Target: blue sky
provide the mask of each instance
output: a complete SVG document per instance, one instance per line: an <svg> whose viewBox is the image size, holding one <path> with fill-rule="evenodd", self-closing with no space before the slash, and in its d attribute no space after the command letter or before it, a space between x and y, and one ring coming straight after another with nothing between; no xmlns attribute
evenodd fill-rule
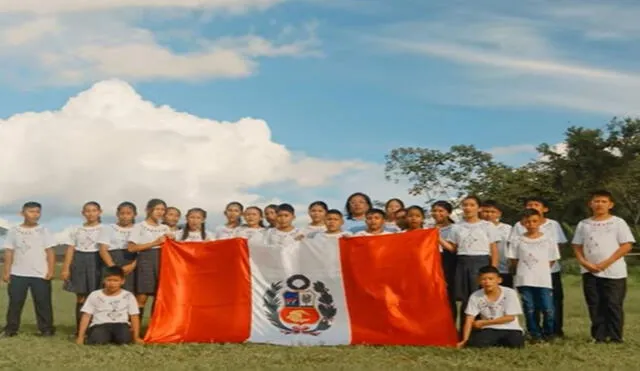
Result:
<svg viewBox="0 0 640 371"><path fill-rule="evenodd" d="M46 9L0 2L0 18L2 22L0 55L8 66L0 74L0 119L23 113L59 110L69 98L105 79L116 78L128 82L145 100L205 119L234 122L246 116L267 121L272 141L285 146L290 153L324 161L358 161L377 168L368 173L373 181L384 183L381 167L386 152L398 146L420 146L445 149L454 144L471 144L495 154L497 158L515 166L536 156L533 147L542 142L559 143L567 126L601 127L614 116L637 115L640 109L637 97L640 86L638 66L640 3L629 1L522 1L516 10L509 1L331 0L241 0L230 10L220 0L206 0L191 8L189 0L165 7L153 0L122 0L98 10L74 0L52 0ZM305 188L286 183L258 182L247 188L262 199L293 197L292 202L303 205L313 198L340 199L355 190L337 186L344 173ZM381 199L403 191L405 187L381 184L373 188ZM5 214L21 200L17 197L0 200ZM57 198L63 190L45 194Z"/></svg>

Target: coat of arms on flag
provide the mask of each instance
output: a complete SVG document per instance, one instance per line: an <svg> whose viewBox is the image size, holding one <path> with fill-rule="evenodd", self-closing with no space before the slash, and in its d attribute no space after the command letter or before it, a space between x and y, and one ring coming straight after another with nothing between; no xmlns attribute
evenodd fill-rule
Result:
<svg viewBox="0 0 640 371"><path fill-rule="evenodd" d="M338 311L333 304L333 298L325 284L319 281L312 283L310 279L303 275L297 274L291 276L285 281L286 287L283 287L283 281L273 282L264 295L264 305L269 321L284 334L303 334L316 336L331 327L332 321Z"/></svg>

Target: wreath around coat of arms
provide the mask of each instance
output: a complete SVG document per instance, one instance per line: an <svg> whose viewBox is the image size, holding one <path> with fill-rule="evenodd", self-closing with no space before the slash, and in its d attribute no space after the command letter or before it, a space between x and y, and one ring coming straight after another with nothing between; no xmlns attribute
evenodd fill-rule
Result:
<svg viewBox="0 0 640 371"><path fill-rule="evenodd" d="M322 332L330 328L337 311L333 303L333 298L325 284L319 281L313 283L304 275L297 274L290 277L284 282L280 281L272 283L265 293L263 299L263 306L267 309L265 313L271 324L278 328L285 335L298 334L317 336Z"/></svg>

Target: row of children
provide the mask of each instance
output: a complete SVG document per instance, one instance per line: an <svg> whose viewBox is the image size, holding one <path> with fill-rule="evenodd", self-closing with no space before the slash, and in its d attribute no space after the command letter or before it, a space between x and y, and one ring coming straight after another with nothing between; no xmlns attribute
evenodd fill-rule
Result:
<svg viewBox="0 0 640 371"><path fill-rule="evenodd" d="M351 235L375 235L425 228L425 210L418 206L405 207L399 199L388 200L385 210L375 209L367 195L355 192L345 204L346 219L339 210L329 210L324 202L314 202L309 207L310 225L301 229L294 227L295 212L292 205L268 206L264 211L257 207L244 208L237 202L230 203L224 211L228 222L211 233L205 229L206 211L197 208L187 211L185 228L179 229L180 212L157 199L148 201L145 221L134 225L136 206L130 203L119 204L116 225L102 226L100 205L92 201L83 206L85 224L70 231L62 272L66 289L77 294L78 343L83 343L86 329L90 327L88 342L95 343L122 339L122 328L114 330L114 324L127 324L130 315L133 335L126 339L139 341L139 325L149 296L155 295L158 279L159 249L166 238L195 241L240 237L265 239L266 246L286 245L302 238L331 237L347 237ZM501 210L497 203L468 196L462 202L462 220L456 224L451 218L452 204L440 200L431 206L432 227L439 228L443 267L453 314L457 315L456 300L461 301L462 346L520 345L524 342L518 322L510 318L522 313L513 282L521 294L529 335L535 340L562 336L562 289L560 273L558 245L567 242L558 223L543 216L548 210L545 202L538 198L526 199L523 219L513 227L500 223ZM597 342L622 340L622 304L626 287L626 268L623 258L634 240L625 221L609 214L614 204L610 193L603 191L594 193L590 203L594 216L580 223L573 241L577 259L583 267L584 292L592 322L592 335ZM17 333L22 309L29 287L34 298L39 329L44 336L53 334L50 279L53 275L54 256L50 248L54 244L46 228L38 225L41 207L38 203L28 203L23 206L24 223L9 232L6 243L4 280L9 282L10 302L4 334L11 337ZM101 264L109 267L101 290ZM125 289L114 290L120 280ZM479 273L482 290L477 291ZM545 320L539 325L540 313ZM265 229L263 215L269 225Z"/></svg>

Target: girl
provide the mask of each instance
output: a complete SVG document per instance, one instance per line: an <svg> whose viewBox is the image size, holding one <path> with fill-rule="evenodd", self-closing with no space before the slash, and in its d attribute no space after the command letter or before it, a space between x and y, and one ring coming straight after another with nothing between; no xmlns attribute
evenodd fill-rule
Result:
<svg viewBox="0 0 640 371"><path fill-rule="evenodd" d="M271 205L266 206L264 210L264 216L268 224L268 228L276 228L277 212L278 206L274 204L269 204Z"/></svg>
<svg viewBox="0 0 640 371"><path fill-rule="evenodd" d="M101 215L102 211L100 206L96 201L91 201L84 204L82 210L82 214L85 219L85 223L81 227L72 228L65 242L68 247L65 254L61 275L62 280L65 281L64 289L76 294L76 335L81 317L81 309L88 295L92 292L100 288L101 280L101 265L100 261L98 239L102 232Z"/></svg>
<svg viewBox="0 0 640 371"><path fill-rule="evenodd" d="M392 198L386 202L385 207L385 211L387 218L385 228L392 231L397 231L401 230L397 223L396 215L397 211L405 208L404 203L400 199L396 198Z"/></svg>
<svg viewBox="0 0 640 371"><path fill-rule="evenodd" d="M448 245L446 247L440 244L440 249L444 276L447 284L447 290L450 306L453 314L454 322L457 316L456 298L454 289L456 266L456 251ZM454 222L450 216L453 210L451 203L444 201L436 201L431 208L431 216L436 224L432 227L439 228L440 240L447 240L451 233Z"/></svg>
<svg viewBox="0 0 640 371"><path fill-rule="evenodd" d="M315 201L308 206L308 212L311 222L309 225L301 230L301 235L304 237L311 238L317 233L326 231L325 218L328 211L328 207L326 203L322 201Z"/></svg>
<svg viewBox="0 0 640 371"><path fill-rule="evenodd" d="M242 204L234 201L229 203L226 207L224 213L227 219L227 223L223 226L216 228L215 235L215 239L217 240L234 238L236 229L240 226L241 222L241 217L244 208Z"/></svg>
<svg viewBox="0 0 640 371"><path fill-rule="evenodd" d="M244 219L246 224L238 228L236 235L238 237L250 239L258 235L262 235L265 230L263 219L263 213L261 209L255 206L250 206L245 209L244 215Z"/></svg>
<svg viewBox="0 0 640 371"><path fill-rule="evenodd" d="M406 219L406 231L409 231L421 229L424 227L425 213L422 207L415 205L407 208Z"/></svg>
<svg viewBox="0 0 640 371"><path fill-rule="evenodd" d="M178 208L174 207L167 207L163 220L163 223L169 227L169 229L173 236L173 239L177 239L181 232L180 228L178 226L181 216L181 212Z"/></svg>
<svg viewBox="0 0 640 371"><path fill-rule="evenodd" d="M367 226L365 222L367 213L373 206L369 196L360 192L356 192L349 196L345 205L345 209L347 217L343 229L353 234L366 230Z"/></svg>
<svg viewBox="0 0 640 371"><path fill-rule="evenodd" d="M146 219L142 222L135 225L130 235L129 239L128 248L129 252L138 254L135 280L136 298L139 307L141 320L142 320L148 296L152 296L156 293L159 275L159 267L160 249L167 237L173 238L173 234L167 225L162 224L162 220L165 215L167 207L165 201L158 199L152 199L147 203L146 212Z"/></svg>
<svg viewBox="0 0 640 371"><path fill-rule="evenodd" d="M454 289L457 299L462 301L460 320L464 321L464 311L470 296L478 287L477 279L480 269L488 264L497 266L498 258L497 242L500 238L494 225L479 218L480 200L474 196L468 196L462 200L463 221L455 225L447 239L441 241L441 245L450 251L457 251L456 275Z"/></svg>
<svg viewBox="0 0 640 371"><path fill-rule="evenodd" d="M206 241L213 240L214 236L210 232L206 231L206 227L205 223L207 215L206 211L200 208L191 208L186 215L186 224L183 230L179 233L178 240L183 241Z"/></svg>
<svg viewBox="0 0 640 371"><path fill-rule="evenodd" d="M137 214L137 208L132 202L123 202L117 208L116 216L118 223L109 225L103 229L98 241L100 245L100 249L99 253L105 266L109 267L118 266L122 268L126 276L123 288L130 292L134 293L134 276L132 273L136 266L136 255L128 251L128 241L135 222L135 218Z"/></svg>

